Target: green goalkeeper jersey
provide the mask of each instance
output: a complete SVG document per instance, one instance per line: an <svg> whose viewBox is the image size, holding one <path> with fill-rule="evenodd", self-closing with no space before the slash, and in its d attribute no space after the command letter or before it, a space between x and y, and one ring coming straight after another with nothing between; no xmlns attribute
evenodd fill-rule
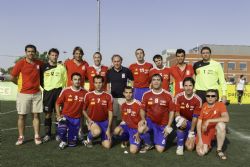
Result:
<svg viewBox="0 0 250 167"><path fill-rule="evenodd" d="M209 60L211 61L207 63L205 63L202 61L196 62L193 67L196 77L195 89L205 91L209 89L222 89L222 96L226 96L227 86L225 81L224 74L222 67L220 63L213 60Z"/></svg>

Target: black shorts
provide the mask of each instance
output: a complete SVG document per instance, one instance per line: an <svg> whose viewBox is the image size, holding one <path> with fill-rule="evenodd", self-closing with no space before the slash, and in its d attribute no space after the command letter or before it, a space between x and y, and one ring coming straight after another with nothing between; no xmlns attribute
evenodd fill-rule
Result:
<svg viewBox="0 0 250 167"><path fill-rule="evenodd" d="M53 89L49 91L44 90L43 95L43 110L45 113L50 112L51 112L55 111L55 107L56 101L61 92L62 88L55 88L57 89Z"/></svg>

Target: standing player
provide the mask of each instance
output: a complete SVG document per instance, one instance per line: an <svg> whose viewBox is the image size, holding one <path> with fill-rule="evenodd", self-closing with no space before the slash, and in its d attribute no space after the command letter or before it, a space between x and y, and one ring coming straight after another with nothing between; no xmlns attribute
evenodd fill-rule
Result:
<svg viewBox="0 0 250 167"><path fill-rule="evenodd" d="M126 102L122 104L121 108L122 114L122 121L119 126L115 128L114 133L114 135L118 135L122 137L122 140L126 141L129 140L130 146L130 152L133 153L137 153L139 149L140 145L140 140L141 142L140 136L138 132L138 124L141 119L141 114L145 115L144 110L142 110L142 108L141 103L137 100L133 98L133 88L129 86L126 86L123 93L125 97L126 101Z"/></svg>
<svg viewBox="0 0 250 167"><path fill-rule="evenodd" d="M72 82L72 86L65 88L61 93L59 97L56 102L56 106L57 120L59 121L57 130L61 140L61 142L59 145L59 149L64 149L66 146L73 147L77 145L77 137L80 126L80 123L82 114L82 110L84 103L84 97L87 92L87 91L82 88L81 85L81 74L77 73L73 73L71 77ZM60 111L61 106L62 107L62 111Z"/></svg>
<svg viewBox="0 0 250 167"><path fill-rule="evenodd" d="M225 104L226 102L226 96L227 86L225 81L224 74L221 64L211 59L211 49L208 47L202 47L201 52L202 60L195 63L193 67L194 71L195 71L196 81L195 87L196 91L196 94L202 99L203 103L206 102L206 91L209 89L217 89L217 90L221 89L222 91L222 95L221 99Z"/></svg>
<svg viewBox="0 0 250 167"><path fill-rule="evenodd" d="M87 67L87 77L89 81L89 91L93 91L95 89L94 86L94 82L93 80L94 76L99 75L103 77L104 78L104 82L102 90L106 91L107 89L107 81L106 76L108 69L108 67L106 66L101 65L102 57L101 53L99 52L95 52L93 56L94 64L95 65Z"/></svg>
<svg viewBox="0 0 250 167"><path fill-rule="evenodd" d="M194 73L192 65L188 64L185 63L185 57L186 55L184 50L182 49L177 49L176 54L177 65L171 67L171 75L174 82L174 89L175 95L183 91L183 82L184 78L189 77L193 77L194 75Z"/></svg>
<svg viewBox="0 0 250 167"><path fill-rule="evenodd" d="M142 103L144 110L146 113L146 118L142 116L142 121L140 121L139 126L140 129L148 129L149 132L153 133L153 137L155 146L157 151L162 153L165 149L166 142L166 138L172 131L173 130L171 126L172 123L174 118L174 114L175 106L174 104L172 95L168 92L166 90L162 89L162 78L160 74L156 74L152 76L151 86L152 84L152 90L149 91L144 94L142 99ZM144 148L147 149L151 147L149 147Z"/></svg>
<svg viewBox="0 0 250 167"><path fill-rule="evenodd" d="M218 96L218 90L210 89L206 91L206 95L207 103L204 104L201 111L200 115L198 119L197 127L197 131L196 150L198 155L203 156L208 153L208 152L211 147L211 141L215 139L215 135L216 136L217 144L217 152L216 150L217 155L220 159L225 160L227 159L226 155L222 152L222 146L223 146L226 134L226 123L229 122L229 117L225 104L221 102L217 102Z"/></svg>
<svg viewBox="0 0 250 167"><path fill-rule="evenodd" d="M164 66L163 64L163 60L161 55L155 55L153 58L154 64L155 62L156 67L152 68L149 72L150 79L154 74L159 74L161 75L163 79L162 84L162 88L168 91L169 91L170 77L170 69Z"/></svg>
<svg viewBox="0 0 250 167"><path fill-rule="evenodd" d="M48 63L44 64L41 69L41 85L44 89L43 94L43 110L45 114L44 126L45 128L45 137L43 138L43 142L47 142L51 139L52 113L55 112L55 107L56 101L63 87L65 87L66 81L66 70L64 66L60 64L57 63L59 52L57 49L53 48L49 50L48 55ZM57 140L59 139L56 135Z"/></svg>
<svg viewBox="0 0 250 167"><path fill-rule="evenodd" d="M179 155L183 155L184 146L184 142L187 149L187 150L191 151L194 149L195 139L195 130L197 122L198 116L199 116L202 105L202 100L193 92L195 83L194 79L192 77L188 77L183 80L183 84L184 92L182 92L176 95L175 100L176 109L175 118L177 130L177 147L176 154Z"/></svg>
<svg viewBox="0 0 250 167"><path fill-rule="evenodd" d="M81 74L81 86L84 86L86 76L86 72L87 68L89 65L83 58L84 53L81 47L75 47L73 51L73 59L69 59L64 62L67 72L67 86L71 86L71 79L70 79L72 74L76 72L80 74Z"/></svg>
<svg viewBox="0 0 250 167"><path fill-rule="evenodd" d="M134 81L134 98L140 101L141 101L142 97L145 92L149 90L150 79L149 74L149 70L153 67L151 63L146 62L144 58L145 56L144 50L140 48L136 50L135 53L137 59L137 63L131 64L129 67L129 68L133 75Z"/></svg>
<svg viewBox="0 0 250 167"><path fill-rule="evenodd" d="M17 125L18 123L18 128L19 136L16 145L21 145L24 141L24 134L26 115L32 112L33 116L34 138L35 145L38 145L42 143L40 137L40 118L39 114L42 113L42 97L40 89L40 68L43 62L34 58L37 52L35 45L27 45L25 48L25 52L26 56L22 59L17 62L14 67L11 73L11 81L16 84L18 84L17 103L18 120Z"/></svg>
<svg viewBox="0 0 250 167"><path fill-rule="evenodd" d="M244 92L246 88L245 83L246 85L246 77L245 79L244 75L240 75L240 79L239 77L236 87L236 88L238 99L238 104L240 104L241 106L242 101L242 97L244 94Z"/></svg>
<svg viewBox="0 0 250 167"><path fill-rule="evenodd" d="M104 82L104 78L100 75L96 75L93 79L94 79L94 83L95 89L94 91L87 93L84 99L85 103L83 109L83 113L85 118L86 118L89 131L87 138L87 140L84 140L83 143L86 146L90 148L93 147L92 142L93 138L100 136L101 138L102 143L103 147L107 148L111 148L111 126L112 122L113 112L112 96L102 90Z"/></svg>

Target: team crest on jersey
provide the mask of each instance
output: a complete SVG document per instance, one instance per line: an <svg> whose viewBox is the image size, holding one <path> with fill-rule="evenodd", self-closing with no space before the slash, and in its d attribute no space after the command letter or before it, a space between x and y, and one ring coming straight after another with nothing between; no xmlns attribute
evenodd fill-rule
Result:
<svg viewBox="0 0 250 167"><path fill-rule="evenodd" d="M107 105L107 100L102 100L102 105Z"/></svg>
<svg viewBox="0 0 250 167"><path fill-rule="evenodd" d="M168 79L168 75L166 74L164 75L163 76L164 79Z"/></svg>
<svg viewBox="0 0 250 167"><path fill-rule="evenodd" d="M152 105L154 103L152 101L148 101L148 105Z"/></svg>
<svg viewBox="0 0 250 167"><path fill-rule="evenodd" d="M164 105L165 107L166 103L166 100L160 100L160 105Z"/></svg>
<svg viewBox="0 0 250 167"><path fill-rule="evenodd" d="M69 102L74 100L72 98L68 98L67 101Z"/></svg>
<svg viewBox="0 0 250 167"><path fill-rule="evenodd" d="M136 116L136 112L135 111L131 111L131 116Z"/></svg>

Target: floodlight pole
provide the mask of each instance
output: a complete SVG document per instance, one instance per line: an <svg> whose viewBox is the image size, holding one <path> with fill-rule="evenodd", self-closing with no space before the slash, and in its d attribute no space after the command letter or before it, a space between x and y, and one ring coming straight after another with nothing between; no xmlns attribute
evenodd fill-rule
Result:
<svg viewBox="0 0 250 167"><path fill-rule="evenodd" d="M98 10L98 21L97 26L98 24L97 33L97 51L100 52L100 0L97 0Z"/></svg>

